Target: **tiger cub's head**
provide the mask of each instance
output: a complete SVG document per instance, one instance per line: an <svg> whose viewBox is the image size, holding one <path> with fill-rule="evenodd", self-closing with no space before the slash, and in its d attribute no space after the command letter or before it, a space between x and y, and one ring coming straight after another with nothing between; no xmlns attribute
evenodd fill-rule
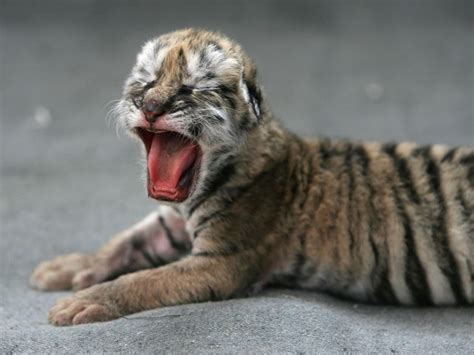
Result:
<svg viewBox="0 0 474 355"><path fill-rule="evenodd" d="M260 88L256 82L255 66L238 44L219 34L201 30L187 29L163 35L146 43L137 57L136 63L125 85L123 97L118 106L119 123L142 142L146 153L148 193L150 197L163 201L182 202L198 190L204 188L228 160L235 156L251 131L267 118Z"/></svg>

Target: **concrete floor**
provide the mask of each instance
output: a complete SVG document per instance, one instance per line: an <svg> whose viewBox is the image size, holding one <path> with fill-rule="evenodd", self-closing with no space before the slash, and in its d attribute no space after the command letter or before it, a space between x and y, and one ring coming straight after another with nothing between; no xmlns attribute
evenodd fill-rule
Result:
<svg viewBox="0 0 474 355"><path fill-rule="evenodd" d="M0 279L0 352L91 352L104 351L190 353L228 353L251 352L267 353L362 352L471 352L474 348L474 308L406 309L357 305L314 293L272 289L255 298L182 306L143 313L108 323L53 329L46 321L47 310L62 293L41 294L27 288L30 270L40 261L72 251L90 252L106 241L109 236L139 219L154 206L139 181L138 151L126 138L118 138L112 126L107 126L105 117L112 102L120 96L122 83L132 65L138 49L147 38L178 28L196 26L219 30L238 40L256 61L272 107L287 127L300 134L337 136L377 140L410 140L474 145L474 1L413 0L409 1L364 0L274 1L90 1L0 1L0 116L1 120Z"/></svg>

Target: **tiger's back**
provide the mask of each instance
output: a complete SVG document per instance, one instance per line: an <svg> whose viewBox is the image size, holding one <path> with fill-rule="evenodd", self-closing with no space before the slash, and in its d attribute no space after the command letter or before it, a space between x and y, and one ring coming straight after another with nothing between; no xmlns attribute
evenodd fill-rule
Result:
<svg viewBox="0 0 474 355"><path fill-rule="evenodd" d="M304 154L297 150L293 152L295 160L306 159L301 174L306 174L307 178L294 179L302 189L296 193L305 197L304 206L293 205L298 221L290 242L283 247L281 259L288 259L273 275L272 282L312 289L325 290L339 295L364 301L414 305L468 304L473 302L474 220L474 152L468 148L450 148L439 145L421 147L410 143L391 144L357 143L342 141L320 140L308 143ZM292 245L292 253L288 254L288 245Z"/></svg>

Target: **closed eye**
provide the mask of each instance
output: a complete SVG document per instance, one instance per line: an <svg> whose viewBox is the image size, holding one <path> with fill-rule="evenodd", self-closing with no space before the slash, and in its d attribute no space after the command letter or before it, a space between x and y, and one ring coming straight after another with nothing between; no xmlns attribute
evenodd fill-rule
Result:
<svg viewBox="0 0 474 355"><path fill-rule="evenodd" d="M182 85L184 86L181 86L176 95L188 95L192 94L195 89L194 87L186 85Z"/></svg>
<svg viewBox="0 0 474 355"><path fill-rule="evenodd" d="M152 81L147 83L143 88L143 93L145 92L154 86L156 82L155 80Z"/></svg>
<svg viewBox="0 0 474 355"><path fill-rule="evenodd" d="M210 91L214 91L218 89L218 87L216 86L210 86L206 87L198 87L194 89L194 91L201 92Z"/></svg>
<svg viewBox="0 0 474 355"><path fill-rule="evenodd" d="M137 109L141 109L143 105L143 101L145 93L155 85L156 81L157 80L154 80L149 82L140 90L139 94L133 95L132 94L130 98L133 104Z"/></svg>

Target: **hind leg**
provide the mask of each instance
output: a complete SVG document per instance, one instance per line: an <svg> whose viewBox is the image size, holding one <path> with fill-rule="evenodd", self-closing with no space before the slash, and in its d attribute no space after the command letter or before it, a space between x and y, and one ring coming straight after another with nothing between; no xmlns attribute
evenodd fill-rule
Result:
<svg viewBox="0 0 474 355"><path fill-rule="evenodd" d="M143 269L157 267L176 260L189 253L191 246L191 242L189 236L185 230L185 223L180 214L168 206L161 206L159 210L150 214L137 224L123 231L117 235L95 253L86 255L77 253L59 256L51 260L39 264L32 274L30 282L33 287L42 291L59 290L67 290L71 289L78 290L115 278L123 274Z"/></svg>

